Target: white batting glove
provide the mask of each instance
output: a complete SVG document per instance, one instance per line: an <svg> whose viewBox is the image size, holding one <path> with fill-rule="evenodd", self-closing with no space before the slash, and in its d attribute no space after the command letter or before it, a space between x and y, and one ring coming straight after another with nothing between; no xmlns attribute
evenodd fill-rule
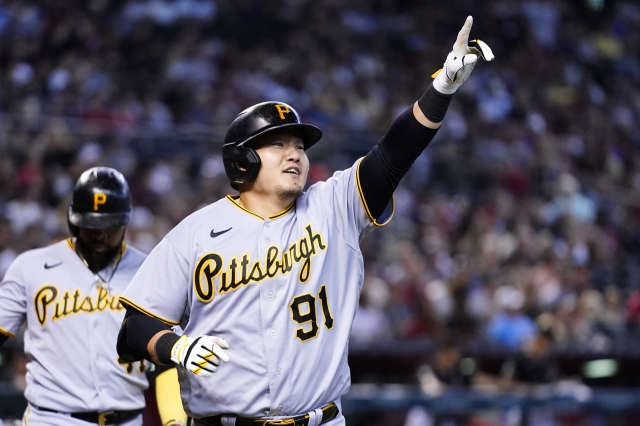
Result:
<svg viewBox="0 0 640 426"><path fill-rule="evenodd" d="M480 40L473 40L469 42L469 35L473 22L473 18L469 15L458 35L452 50L448 55L442 69L433 74L434 79L433 84L434 88L439 92L445 94L453 94L458 88L470 75L479 57L487 61L493 60L494 56L488 45Z"/></svg>
<svg viewBox="0 0 640 426"><path fill-rule="evenodd" d="M173 346L171 350L171 360L175 363L192 372L197 375L204 377L210 377L217 369L220 364L220 360L228 363L229 357L225 350L229 348L229 344L224 339L205 335L194 338L183 335Z"/></svg>

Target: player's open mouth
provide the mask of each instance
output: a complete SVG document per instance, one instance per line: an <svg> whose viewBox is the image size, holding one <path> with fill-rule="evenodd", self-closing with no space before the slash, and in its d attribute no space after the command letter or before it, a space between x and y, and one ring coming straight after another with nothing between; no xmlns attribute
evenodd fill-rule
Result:
<svg viewBox="0 0 640 426"><path fill-rule="evenodd" d="M298 175L300 175L300 169L296 167L290 167L292 168L285 169L284 172L285 173L293 174Z"/></svg>

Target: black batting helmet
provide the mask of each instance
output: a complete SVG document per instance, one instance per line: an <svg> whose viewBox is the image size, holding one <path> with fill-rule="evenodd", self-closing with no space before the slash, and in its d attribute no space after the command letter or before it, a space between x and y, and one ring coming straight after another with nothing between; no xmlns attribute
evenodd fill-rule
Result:
<svg viewBox="0 0 640 426"><path fill-rule="evenodd" d="M76 236L77 228L106 229L112 229L128 225L131 217L132 207L132 201L129 187L123 175L115 169L107 167L97 167L85 170L76 183L73 191L72 200L68 210L68 222L71 233Z"/></svg>
<svg viewBox="0 0 640 426"><path fill-rule="evenodd" d="M302 123L299 114L290 106L284 103L271 101L257 104L244 110L234 119L225 136L222 153L225 170L232 186L237 189L237 184L247 183L255 179L259 171L261 163L260 159L256 152L248 145L255 138L270 131L285 128L294 128L299 131L306 150L315 144L322 136L321 130L313 125Z"/></svg>

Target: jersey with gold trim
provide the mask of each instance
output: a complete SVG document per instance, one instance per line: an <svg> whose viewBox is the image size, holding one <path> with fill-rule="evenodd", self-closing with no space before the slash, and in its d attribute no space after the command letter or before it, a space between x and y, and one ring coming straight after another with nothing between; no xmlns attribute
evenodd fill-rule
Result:
<svg viewBox="0 0 640 426"><path fill-rule="evenodd" d="M129 246L123 246L124 251L115 270L107 268L96 276L76 253L71 240L65 240L46 247L25 252L13 262L0 285L0 332L13 337L26 320L27 326L24 337L25 352L29 360L25 395L28 401L37 406L64 412L123 410L139 409L145 405L143 392L148 386L143 363L119 363L116 348L117 337L125 312L118 299L145 258L143 253Z"/></svg>
<svg viewBox="0 0 640 426"><path fill-rule="evenodd" d="M231 195L192 214L173 229L150 254L123 295L122 301L170 325L180 324L188 336L207 334L224 338L230 345L230 361L221 365L212 377L203 378L179 368L182 399L188 414L198 417L229 413L244 416L257 417L301 414L338 399L350 387L350 374L347 359L349 333L357 308L364 270L359 244L366 231L372 224L360 195L356 166L336 173L327 181L314 184L286 210L269 218L262 218L241 208Z"/></svg>

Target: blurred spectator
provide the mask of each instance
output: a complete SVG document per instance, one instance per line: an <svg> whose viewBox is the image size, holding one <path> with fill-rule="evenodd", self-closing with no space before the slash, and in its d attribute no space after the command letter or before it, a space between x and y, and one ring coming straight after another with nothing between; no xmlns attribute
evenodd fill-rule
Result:
<svg viewBox="0 0 640 426"><path fill-rule="evenodd" d="M627 301L626 312L626 323L631 327L636 328L636 329L640 327L640 289L639 289L632 292L629 297Z"/></svg>
<svg viewBox="0 0 640 426"><path fill-rule="evenodd" d="M3 278L9 266L17 256L16 250L14 252L12 238L13 234L10 221L4 217L0 217L0 280Z"/></svg>
<svg viewBox="0 0 640 426"><path fill-rule="evenodd" d="M494 302L499 308L499 312L490 319L487 325L487 335L495 342L511 350L517 350L534 338L537 332L537 328L535 322L530 318L521 312L525 302L523 292L510 286L502 286L496 290L494 297Z"/></svg>
<svg viewBox="0 0 640 426"><path fill-rule="evenodd" d="M372 295L381 290L373 288L376 284L372 284L370 280L365 280L365 289L362 291L359 302L359 307L353 322L350 337L351 342L359 345L378 344L382 342L391 340L393 336L391 327L388 319L381 308L386 301L377 299ZM383 286L385 284L377 284Z"/></svg>
<svg viewBox="0 0 640 426"><path fill-rule="evenodd" d="M421 364L416 373L421 392L430 397L439 397L449 392L477 389L485 392L490 389L495 389L496 380L478 369L474 359L463 355L458 338L453 334L449 334L438 340L434 349L426 362ZM429 411L421 407L413 407L409 412L405 421L405 426L421 426L433 424L446 424L454 426L470 425L474 416L470 413L446 413L438 416L437 421Z"/></svg>
<svg viewBox="0 0 640 426"><path fill-rule="evenodd" d="M558 378L558 368L554 360L551 356L551 352L553 339L549 331L539 331L533 338L524 343L520 351L507 359L503 365L501 371L501 385L502 391L506 393L515 392L533 396L535 394L533 388L536 385L553 385Z"/></svg>
<svg viewBox="0 0 640 426"><path fill-rule="evenodd" d="M505 360L500 373L500 388L504 394L514 394L522 396L550 398L553 394L553 388L559 378L558 366L551 355L552 336L548 330L540 330L533 339L527 341L519 351ZM554 414L545 408L524 410L518 407L508 411L505 416L507 425L515 425L525 422L532 425L541 426L548 424L554 424Z"/></svg>
<svg viewBox="0 0 640 426"><path fill-rule="evenodd" d="M449 389L459 389L471 386L476 372L474 362L469 358L463 360L463 356L459 346L453 338L449 337L438 342L436 347L429 358L429 362L421 365L418 370L417 374L421 389L424 394L431 396L439 396Z"/></svg>
<svg viewBox="0 0 640 426"><path fill-rule="evenodd" d="M26 387L26 377L28 359L24 352L24 328L15 337L6 342L3 346L1 355L6 355L4 362L8 368L0 371L0 383L8 385L11 390L21 393L23 393Z"/></svg>

